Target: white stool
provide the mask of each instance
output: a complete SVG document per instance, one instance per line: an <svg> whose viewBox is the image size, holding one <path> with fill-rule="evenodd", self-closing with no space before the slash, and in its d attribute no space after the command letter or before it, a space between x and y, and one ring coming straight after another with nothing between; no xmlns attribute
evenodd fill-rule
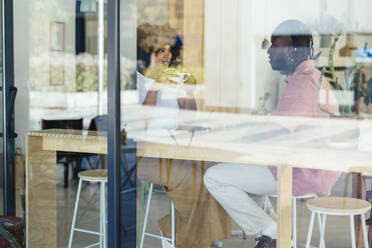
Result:
<svg viewBox="0 0 372 248"><path fill-rule="evenodd" d="M365 213L371 208L371 204L369 202L362 200L353 198L337 197L324 197L320 198L312 199L307 201L307 208L311 211L311 215L308 234L307 237L306 248L308 248L310 245L312 233L315 213L322 215L322 222L320 230L320 237L319 248L325 248L324 241L324 237L326 221L326 216L329 215L345 216L349 216L350 220L350 224L351 238L352 248L356 247L355 237L354 222L354 216L359 215L361 216L362 229L363 233L364 241L364 248L368 248L368 244L366 227L365 220Z"/></svg>
<svg viewBox="0 0 372 248"><path fill-rule="evenodd" d="M144 223L141 237L140 248L143 248L144 238L146 236L152 237L155 238L162 240L162 242L166 242L170 241L172 246L170 247L175 248L175 222L174 205L172 200L171 205L171 231L172 235L171 238L164 237L163 235L156 235L151 233L147 233L146 230L148 219L149 212L151 204L151 200L153 191L153 185L151 182L149 190L147 203L145 216L144 221Z"/></svg>
<svg viewBox="0 0 372 248"><path fill-rule="evenodd" d="M107 182L107 169L101 170L89 170L78 173L79 181L78 190L74 210L72 224L69 241L68 248L71 248L73 237L74 231L75 231L96 235L100 236L100 242L87 246L87 248L99 245L100 248L106 248L106 215L105 192L105 185ZM82 183L83 181L92 182L100 182L100 231L98 232L77 228L75 226L79 200L80 196Z"/></svg>
<svg viewBox="0 0 372 248"><path fill-rule="evenodd" d="M297 205L297 200L304 199L312 198L316 198L318 197L317 194L313 193L308 193L310 194L307 194L299 196L293 196L292 199L292 248L297 248L297 208L296 203ZM264 204L264 210L266 210L269 198L270 197L277 198L277 195L268 195L265 197ZM317 216L319 217L318 219L320 220L320 215ZM303 246L305 245L303 244L299 244ZM319 226L320 228L320 224L319 222Z"/></svg>

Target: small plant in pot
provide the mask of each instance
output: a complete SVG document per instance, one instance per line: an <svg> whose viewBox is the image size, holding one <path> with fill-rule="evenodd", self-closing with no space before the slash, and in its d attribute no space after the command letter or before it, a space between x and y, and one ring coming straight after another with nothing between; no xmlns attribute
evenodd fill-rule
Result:
<svg viewBox="0 0 372 248"><path fill-rule="evenodd" d="M328 64L329 69L323 68L321 76L319 79L319 89L321 89L322 84L323 76L327 77L334 93L337 99L339 107L340 116L345 117L351 117L355 116L355 103L354 98L356 87L358 84L360 69L362 65L361 63L356 64L353 68L349 69L345 69L345 83L341 84L338 77L336 76L336 72L334 62L334 57L336 45L341 35L342 34L338 34L334 36L334 40L329 51ZM335 115L322 108L320 109L325 112L331 116Z"/></svg>
<svg viewBox="0 0 372 248"><path fill-rule="evenodd" d="M323 77L327 77L338 102L339 106L340 117L353 118L357 117L356 101L358 96L364 93L359 89L361 84L360 80L365 81L365 75L364 78L360 76L362 63L357 63L353 68L345 69L344 73L345 77L345 81L342 85L339 79L336 75L336 72L334 62L334 56L336 48L336 44L340 38L341 34L336 34L334 37L333 42L329 51L328 64L328 69L324 68L323 67L321 75L319 79L319 88L320 89L322 85ZM330 140L330 143L343 143L345 147L353 146L356 145L356 139L359 135L358 130L352 130L345 133L340 134ZM324 112L328 114L332 117L337 117L319 105L320 109ZM320 96L320 90L319 89L319 96Z"/></svg>

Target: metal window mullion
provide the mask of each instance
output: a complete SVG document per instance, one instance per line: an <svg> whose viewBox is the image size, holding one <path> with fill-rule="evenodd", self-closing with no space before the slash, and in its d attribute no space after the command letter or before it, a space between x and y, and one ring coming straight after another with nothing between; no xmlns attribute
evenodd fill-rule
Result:
<svg viewBox="0 0 372 248"><path fill-rule="evenodd" d="M120 8L120 0L108 0L107 14L108 18L108 73L108 98L108 165L107 163L108 172L108 247L119 247L120 241L119 229L120 225L120 144L120 65L120 51L119 32L120 28L119 24L120 16L119 12Z"/></svg>
<svg viewBox="0 0 372 248"><path fill-rule="evenodd" d="M14 117L14 105L11 110L8 105L10 104L9 100L10 96L9 94L10 90L14 85L14 54L13 21L13 0L3 0L2 3L2 53L3 71L2 75L3 85L3 139L3 156L4 190L3 199L4 197L4 215L9 216L15 216L15 176L14 169L15 141L12 135L14 131L14 121L12 120Z"/></svg>

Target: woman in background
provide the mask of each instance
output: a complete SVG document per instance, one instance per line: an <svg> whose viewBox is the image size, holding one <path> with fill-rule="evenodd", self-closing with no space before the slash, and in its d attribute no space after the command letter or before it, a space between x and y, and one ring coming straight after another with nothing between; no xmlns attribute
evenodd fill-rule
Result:
<svg viewBox="0 0 372 248"><path fill-rule="evenodd" d="M205 170L212 165L197 161L190 161L170 159L164 159L142 158L138 164L137 176L144 181L163 186L165 192L173 201L175 208L176 240L176 246L180 248L207 248L213 241L231 236L230 223L230 218L224 210L203 186L203 175ZM196 110L197 106L193 97L180 93L182 84L196 84L196 80L191 74L182 72L180 68L180 59L173 55L174 50L179 55L182 42L175 32L168 27L145 24L138 27L138 58L142 60L138 62L137 87L141 104L154 106L154 122L161 125L152 125L163 130L167 126L177 127L177 114L180 109ZM159 220L159 227L164 235L170 236L170 214ZM156 118L156 110L162 106L162 112L167 111L167 116ZM174 63L178 64L178 68L174 68ZM176 82L179 77L183 82ZM174 46L178 46L178 51Z"/></svg>

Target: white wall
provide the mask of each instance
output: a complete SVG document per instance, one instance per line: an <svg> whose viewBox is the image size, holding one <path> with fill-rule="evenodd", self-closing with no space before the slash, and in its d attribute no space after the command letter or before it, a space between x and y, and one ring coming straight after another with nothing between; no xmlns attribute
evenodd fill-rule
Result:
<svg viewBox="0 0 372 248"><path fill-rule="evenodd" d="M137 8L136 4L137 0L128 0L124 1L121 1L120 10L120 50L121 56L135 62L137 57L137 43L136 39L137 35L137 18L139 14L137 12ZM144 17L142 17L142 21L146 21Z"/></svg>
<svg viewBox="0 0 372 248"><path fill-rule="evenodd" d="M29 99L28 88L29 66L29 29L27 23L29 23L29 0L18 0L14 2L14 67L15 85L18 90L15 105L15 130L18 135L16 139L16 147L20 147L24 153L25 151L26 134L29 129Z"/></svg>
<svg viewBox="0 0 372 248"><path fill-rule="evenodd" d="M239 1L235 0L228 1L222 0L205 0L205 61L206 83L206 104L214 106L238 106L238 100L236 97L236 93L242 85L240 80L239 73L240 69L239 64L240 64L239 57L240 53L238 48L240 45L239 18L235 15L239 13Z"/></svg>
<svg viewBox="0 0 372 248"><path fill-rule="evenodd" d="M40 91L51 91L70 92L76 90L75 75L75 8L76 0L50 0L46 1L32 0L29 4L28 18L25 23L29 24L29 35L28 39L29 47L29 67L30 71L29 82L29 86L37 87ZM50 24L53 22L61 22L65 24L64 52L54 52L50 51ZM64 86L49 86L49 80L50 64L54 63L62 63L64 67Z"/></svg>
<svg viewBox="0 0 372 248"><path fill-rule="evenodd" d="M16 147L21 147L23 152L25 152L26 133L30 131L32 115L30 117L31 107L29 92L30 81L33 81L45 86L45 90L50 91L64 91L63 87L58 87L54 88L49 85L49 58L50 54L49 47L49 25L51 21L59 21L65 23L65 53L55 55L63 58L66 54L74 55L75 51L75 0L50 0L46 1L34 0L18 0L14 2L14 54L15 58L14 62L15 86L18 88L18 92L15 104L15 129L18 134L16 141ZM75 77L74 60L70 61L65 61L65 65L71 65L65 73L66 86L74 84ZM39 62L41 58L47 58L37 65L33 64L35 58ZM41 98L35 100L41 102L45 99Z"/></svg>

